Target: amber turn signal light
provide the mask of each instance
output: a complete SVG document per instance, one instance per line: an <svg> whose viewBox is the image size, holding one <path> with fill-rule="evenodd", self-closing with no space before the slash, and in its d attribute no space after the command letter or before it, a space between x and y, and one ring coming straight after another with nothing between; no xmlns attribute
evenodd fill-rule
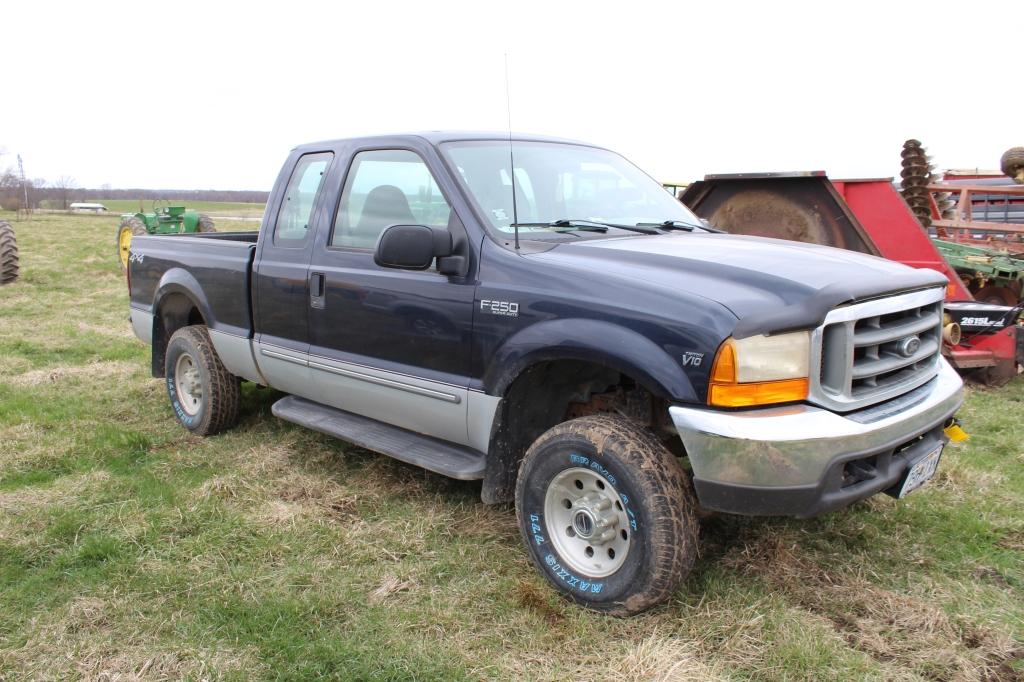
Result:
<svg viewBox="0 0 1024 682"><path fill-rule="evenodd" d="M716 357L712 371L708 395L708 403L715 406L728 407L743 407L805 400L808 394L809 381L807 377L769 381L740 383L736 381L737 371L737 362L735 348L731 339L723 344Z"/></svg>

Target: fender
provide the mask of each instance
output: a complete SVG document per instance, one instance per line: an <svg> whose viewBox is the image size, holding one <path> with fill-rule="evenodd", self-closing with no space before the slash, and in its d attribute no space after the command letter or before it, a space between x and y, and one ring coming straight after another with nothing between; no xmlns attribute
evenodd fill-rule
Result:
<svg viewBox="0 0 1024 682"><path fill-rule="evenodd" d="M691 382L677 362L670 355L648 338L636 332L609 322L580 318L569 318L539 322L515 333L502 344L489 361L483 380L485 392L495 396L503 396L515 379L531 365L550 360L569 359L592 362L618 371L631 377L656 396L680 402L699 402Z"/></svg>
<svg viewBox="0 0 1024 682"><path fill-rule="evenodd" d="M209 328L213 329L218 328L216 319L203 293L202 287L192 274L182 268L171 268L165 272L158 283L152 309L154 316L154 325L161 314L161 306L165 299L172 294L180 294L185 296L198 310ZM232 328L223 330L236 333Z"/></svg>
<svg viewBox="0 0 1024 682"><path fill-rule="evenodd" d="M163 361L169 334L165 334L164 323L165 314L164 305L168 297L179 294L198 310L204 321L212 328L213 318L210 308L202 294L202 290L196 279L182 268L172 268L163 275L158 283L152 306L151 361L151 372L153 377L164 377ZM187 311L176 311L183 314Z"/></svg>

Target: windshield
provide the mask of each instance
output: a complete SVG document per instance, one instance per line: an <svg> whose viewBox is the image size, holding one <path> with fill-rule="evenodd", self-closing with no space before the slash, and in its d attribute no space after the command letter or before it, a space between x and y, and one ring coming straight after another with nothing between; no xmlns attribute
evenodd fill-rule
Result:
<svg viewBox="0 0 1024 682"><path fill-rule="evenodd" d="M515 212L513 208L512 174L510 170L510 145L508 141L489 140L443 143L442 152L458 172L459 179L492 227L504 233L512 234L514 218L519 222L521 235L533 231L544 231L548 224L558 221L589 221L614 225L661 224L669 220L700 227L701 221L659 184L621 156L609 151L590 147L561 143L514 141L512 148L515 165Z"/></svg>

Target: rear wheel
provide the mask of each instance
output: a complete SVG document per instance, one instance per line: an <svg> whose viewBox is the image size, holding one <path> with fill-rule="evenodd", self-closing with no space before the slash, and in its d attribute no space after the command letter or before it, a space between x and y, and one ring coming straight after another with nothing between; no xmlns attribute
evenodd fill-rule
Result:
<svg viewBox="0 0 1024 682"><path fill-rule="evenodd" d="M197 227L197 231L201 233L216 232L215 223L211 217L205 214L200 214L199 217Z"/></svg>
<svg viewBox="0 0 1024 682"><path fill-rule="evenodd" d="M560 592L586 607L618 616L633 615L666 600L675 592L692 567L697 554L698 527L695 501L681 463L648 430L618 416L596 415L568 421L547 431L532 445L521 463L516 490L516 504L519 526L533 563Z"/></svg>
<svg viewBox="0 0 1024 682"><path fill-rule="evenodd" d="M175 332L168 343L165 359L165 374L168 393L175 416L181 424L194 433L201 436L215 435L234 426L238 418L240 402L240 380L226 370L216 353L206 327L201 324L182 328Z"/></svg>
<svg viewBox="0 0 1024 682"><path fill-rule="evenodd" d="M0 285L13 283L19 277L19 255L14 232L12 226L6 221L0 221Z"/></svg>
<svg viewBox="0 0 1024 682"><path fill-rule="evenodd" d="M128 218L123 218L119 226L117 239L118 257L123 270L127 271L130 255L131 244L133 236L144 235L148 233L143 222L136 217L130 217Z"/></svg>

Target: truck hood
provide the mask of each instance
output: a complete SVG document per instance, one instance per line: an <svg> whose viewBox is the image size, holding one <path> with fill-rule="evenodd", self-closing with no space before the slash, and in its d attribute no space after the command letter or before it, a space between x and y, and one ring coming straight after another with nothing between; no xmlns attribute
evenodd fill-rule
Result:
<svg viewBox="0 0 1024 682"><path fill-rule="evenodd" d="M659 236L598 239L564 244L534 257L586 271L593 277L607 277L677 290L716 301L734 313L738 319L734 337L818 326L829 310L842 303L910 290L946 285L946 277L933 270L912 268L877 257L836 248L761 237L705 233L673 233Z"/></svg>

